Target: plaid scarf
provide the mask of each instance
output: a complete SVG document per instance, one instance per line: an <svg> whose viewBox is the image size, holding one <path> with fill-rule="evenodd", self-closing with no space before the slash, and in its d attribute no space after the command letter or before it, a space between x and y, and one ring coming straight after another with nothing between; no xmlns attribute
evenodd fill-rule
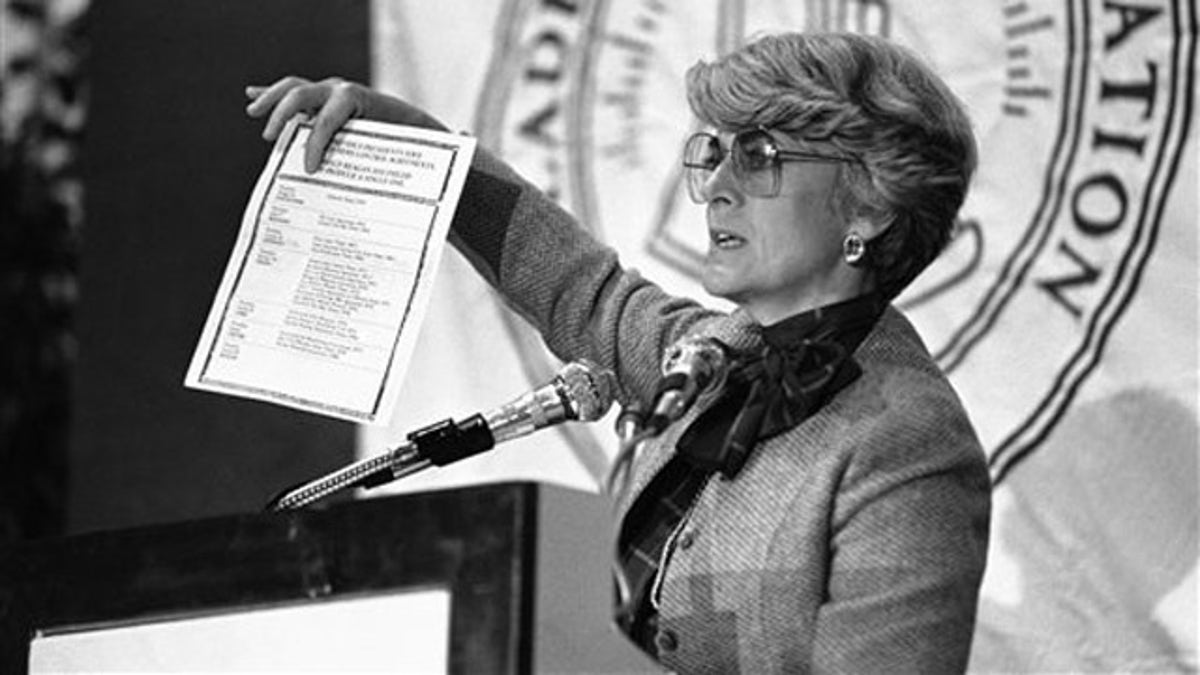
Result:
<svg viewBox="0 0 1200 675"><path fill-rule="evenodd" d="M887 304L878 294L870 294L805 312L762 329L764 346L756 353L736 357L726 386L717 400L699 415L679 439L676 449L694 465L710 471L718 470L727 478L734 477L757 442L770 438L795 426L814 413L829 399L861 374L861 369L851 355L872 328Z"/></svg>

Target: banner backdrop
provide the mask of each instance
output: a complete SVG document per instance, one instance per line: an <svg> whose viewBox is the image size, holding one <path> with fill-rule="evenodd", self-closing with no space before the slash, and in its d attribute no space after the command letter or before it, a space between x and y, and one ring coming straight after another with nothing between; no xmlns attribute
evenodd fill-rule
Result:
<svg viewBox="0 0 1200 675"><path fill-rule="evenodd" d="M996 484L992 545L972 663L973 671L1170 671L1196 669L1200 428L1197 422L1197 148L1195 132L1196 6L1185 0L1009 0L985 3L914 0L694 0L544 0L397 2L378 0L373 8L376 86L423 105L453 127L473 133L579 217L584 226L619 250L624 262L674 292L703 298L694 270L706 245L702 210L686 201L680 181L679 147L696 124L685 103L682 74L693 61L727 51L758 32L777 30L850 31L885 35L923 54L967 103L981 147L981 166L950 249L898 301L961 393L988 452ZM548 379L558 368L535 334L482 283L456 253L449 253L392 428L361 433L363 454L379 453L419 426L492 408ZM409 479L398 490L522 477L594 490L613 446L610 420L543 431L458 465Z"/></svg>

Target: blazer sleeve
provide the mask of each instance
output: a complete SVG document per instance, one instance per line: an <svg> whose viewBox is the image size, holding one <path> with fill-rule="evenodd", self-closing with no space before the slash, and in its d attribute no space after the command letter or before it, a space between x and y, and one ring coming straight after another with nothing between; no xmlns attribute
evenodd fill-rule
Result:
<svg viewBox="0 0 1200 675"><path fill-rule="evenodd" d="M624 397L648 398L658 378L660 358L666 347L695 328L699 322L719 316L690 300L671 296L635 272L623 269L615 251L597 241L579 222L495 156L481 147L476 153L451 229L450 241L521 316L540 333L550 350L562 361L588 359L616 373Z"/></svg>

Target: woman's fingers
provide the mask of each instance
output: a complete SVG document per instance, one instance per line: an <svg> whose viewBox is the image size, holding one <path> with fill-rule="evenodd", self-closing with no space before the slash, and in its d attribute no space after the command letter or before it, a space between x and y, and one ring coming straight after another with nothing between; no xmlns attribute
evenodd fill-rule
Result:
<svg viewBox="0 0 1200 675"><path fill-rule="evenodd" d="M246 87L245 92L247 97L251 99L246 108L247 114L253 117L261 117L270 112L273 108L288 92L297 87L309 84L307 80L292 76L281 79L268 86L262 86L254 85Z"/></svg>
<svg viewBox="0 0 1200 675"><path fill-rule="evenodd" d="M349 119L362 115L365 104L365 88L337 78L330 78L316 83L297 77L286 77L268 86L251 85L246 87L244 92L249 101L245 110L252 117L267 117L262 135L265 140L272 141L278 137L289 120L299 113L315 113L312 130L306 144L304 162L306 170L311 173L318 169L328 146L334 136Z"/></svg>
<svg viewBox="0 0 1200 675"><path fill-rule="evenodd" d="M318 85L304 84L286 91L270 111L263 133L263 138L270 141L275 140L279 135L288 121L298 114L318 109L322 106L327 97L327 93ZM263 98L271 96L272 92L268 91Z"/></svg>
<svg viewBox="0 0 1200 675"><path fill-rule="evenodd" d="M345 124L349 120L360 115L362 111L360 93L354 85L341 81L325 81L319 85L327 88L328 92L322 106L313 120L313 127L306 144L305 153L305 169L311 173L318 169L324 154L333 137Z"/></svg>
<svg viewBox="0 0 1200 675"><path fill-rule="evenodd" d="M327 96L322 90L320 86L298 77L286 77L267 87L255 86L246 87L245 94L251 100L246 107L247 114L255 118L267 116L262 135L265 140L275 140L288 120L296 114L319 108Z"/></svg>

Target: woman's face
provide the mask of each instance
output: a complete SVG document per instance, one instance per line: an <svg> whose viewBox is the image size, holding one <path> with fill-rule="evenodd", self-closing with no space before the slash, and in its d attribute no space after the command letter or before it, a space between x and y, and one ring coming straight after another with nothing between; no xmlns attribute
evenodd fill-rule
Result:
<svg viewBox="0 0 1200 675"><path fill-rule="evenodd" d="M703 267L702 283L708 293L733 301L752 315L760 324L769 325L795 313L859 295L864 289L863 272L842 261L842 241L850 226L835 212L834 195L840 169L838 164L789 160L781 165L778 195L771 197L756 197L746 193L726 158L705 182L702 193L706 202L709 244ZM781 133L770 132L781 150L804 150L829 153L831 148L801 143ZM727 147L733 134L719 134L722 146Z"/></svg>

